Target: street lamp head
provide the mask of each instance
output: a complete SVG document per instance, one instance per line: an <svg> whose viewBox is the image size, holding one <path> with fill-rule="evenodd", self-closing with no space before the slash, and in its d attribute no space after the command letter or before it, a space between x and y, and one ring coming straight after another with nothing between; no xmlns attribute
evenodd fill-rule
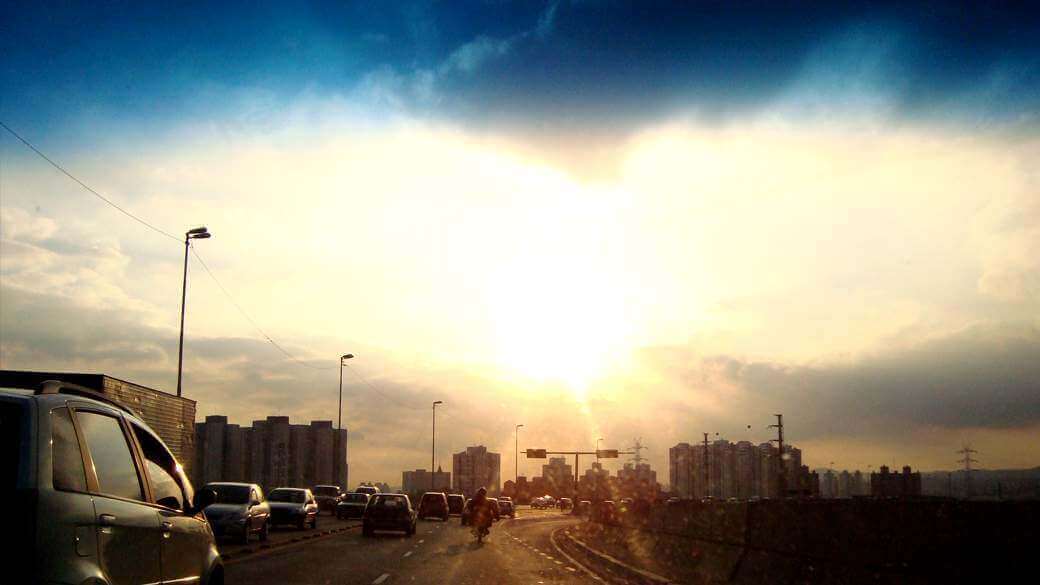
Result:
<svg viewBox="0 0 1040 585"><path fill-rule="evenodd" d="M522 424L517 424L516 427L518 429L524 427L524 425Z"/></svg>
<svg viewBox="0 0 1040 585"><path fill-rule="evenodd" d="M349 353L341 356L341 360L344 360L353 358L354 356L355 355Z"/></svg>
<svg viewBox="0 0 1040 585"><path fill-rule="evenodd" d="M433 402L433 405L443 404L443 401L438 400Z"/></svg>
<svg viewBox="0 0 1040 585"><path fill-rule="evenodd" d="M187 231L186 234L188 236L197 236L201 234L207 234L208 232L207 227L199 227Z"/></svg>
<svg viewBox="0 0 1040 585"><path fill-rule="evenodd" d="M206 233L201 233L189 236L189 239L206 239L212 237L212 234L205 232Z"/></svg>

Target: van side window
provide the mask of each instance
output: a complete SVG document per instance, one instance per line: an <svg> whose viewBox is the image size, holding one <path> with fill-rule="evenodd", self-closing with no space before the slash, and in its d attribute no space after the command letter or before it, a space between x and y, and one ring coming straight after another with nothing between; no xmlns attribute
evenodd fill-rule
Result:
<svg viewBox="0 0 1040 585"><path fill-rule="evenodd" d="M86 492L87 488L84 469L80 447L68 408L54 408L51 413L52 483L54 489L70 491Z"/></svg>
<svg viewBox="0 0 1040 585"><path fill-rule="evenodd" d="M148 474L151 484L154 503L176 510L185 510L187 499L178 479L177 463L174 458L165 447L148 432L131 423L132 428L143 453Z"/></svg>
<svg viewBox="0 0 1040 585"><path fill-rule="evenodd" d="M119 421L116 417L89 411L78 411L76 416L92 459L98 482L98 491L103 494L143 501L141 483L131 451Z"/></svg>

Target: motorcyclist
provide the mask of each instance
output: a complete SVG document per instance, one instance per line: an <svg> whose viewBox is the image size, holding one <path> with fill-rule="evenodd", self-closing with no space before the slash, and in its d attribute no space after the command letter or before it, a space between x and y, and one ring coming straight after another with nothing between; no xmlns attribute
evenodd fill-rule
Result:
<svg viewBox="0 0 1040 585"><path fill-rule="evenodd" d="M492 502L487 498L487 489L481 486L477 491L472 500L471 505L471 515L474 528L474 532L477 536L478 542L482 542L483 537L487 535L493 520L493 513L491 509Z"/></svg>

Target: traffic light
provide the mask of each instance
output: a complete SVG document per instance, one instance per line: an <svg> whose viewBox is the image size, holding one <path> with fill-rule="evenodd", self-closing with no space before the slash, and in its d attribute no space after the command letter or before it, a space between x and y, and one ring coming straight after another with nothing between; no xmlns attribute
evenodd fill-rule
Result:
<svg viewBox="0 0 1040 585"><path fill-rule="evenodd" d="M546 449L526 449L526 458L538 458L543 459L547 457Z"/></svg>
<svg viewBox="0 0 1040 585"><path fill-rule="evenodd" d="M597 458L618 458L620 452L616 449L610 449L606 450L597 450L596 455L597 453Z"/></svg>

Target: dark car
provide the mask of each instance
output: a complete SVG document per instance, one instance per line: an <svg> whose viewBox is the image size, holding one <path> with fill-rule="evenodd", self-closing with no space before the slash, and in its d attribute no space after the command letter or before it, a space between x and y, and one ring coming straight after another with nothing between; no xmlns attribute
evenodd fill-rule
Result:
<svg viewBox="0 0 1040 585"><path fill-rule="evenodd" d="M618 515L616 503L610 500L599 502L593 507L594 511L593 518L596 522L603 524L612 525L617 523L618 519Z"/></svg>
<svg viewBox="0 0 1040 585"><path fill-rule="evenodd" d="M431 517L439 518L443 521L447 521L449 517L449 509L447 496L441 492L426 492L421 498L419 507L418 516L419 519L425 519Z"/></svg>
<svg viewBox="0 0 1040 585"><path fill-rule="evenodd" d="M350 493L343 495L336 509L336 515L338 519L355 518L362 518L366 507L370 499L370 495L365 493Z"/></svg>
<svg viewBox="0 0 1040 585"><path fill-rule="evenodd" d="M311 491L319 507L319 512L327 510L330 514L334 514L343 494L340 486L330 485L315 485Z"/></svg>
<svg viewBox="0 0 1040 585"><path fill-rule="evenodd" d="M295 488L277 488L268 493L267 501L271 511L270 522L271 526L286 525L293 525L301 529L309 526L313 529L317 527L317 518L319 507L311 491L307 489Z"/></svg>
<svg viewBox="0 0 1040 585"><path fill-rule="evenodd" d="M387 530L402 531L408 536L414 535L416 530L416 513L411 504L409 497L404 494L380 494L373 495L366 507L362 520L362 536L372 536L376 530Z"/></svg>
<svg viewBox="0 0 1040 585"><path fill-rule="evenodd" d="M467 498L465 502L463 510L460 516L460 524L464 526L472 524L472 515L473 511L472 506L472 498Z"/></svg>
<svg viewBox="0 0 1040 585"><path fill-rule="evenodd" d="M6 502L5 522L11 532L5 550L5 583L55 583L223 583L223 566L209 525L201 510L214 495L203 489L196 494L177 460L149 426L126 408L89 389L56 381L47 381L37 390L0 389L0 457Z"/></svg>
<svg viewBox="0 0 1040 585"><path fill-rule="evenodd" d="M508 516L511 518L515 518L516 515L515 508L512 501L507 499L499 499L498 504L498 508L501 516Z"/></svg>
<svg viewBox="0 0 1040 585"><path fill-rule="evenodd" d="M583 516L587 516L590 514L591 506L591 502L587 500L581 500L574 506L571 512L574 515Z"/></svg>
<svg viewBox="0 0 1040 585"><path fill-rule="evenodd" d="M465 507L466 499L462 494L448 494L447 497L449 510L449 514L461 516Z"/></svg>
<svg viewBox="0 0 1040 585"><path fill-rule="evenodd" d="M564 497L559 499L558 506L561 511L566 511L572 509L573 505L571 498Z"/></svg>
<svg viewBox="0 0 1040 585"><path fill-rule="evenodd" d="M270 508L264 497L262 489L257 484L229 482L214 482L205 485L204 489L212 490L216 495L215 501L205 508L204 512L218 538L224 536L232 537L243 543L247 543L251 534L257 534L260 541L268 540Z"/></svg>

